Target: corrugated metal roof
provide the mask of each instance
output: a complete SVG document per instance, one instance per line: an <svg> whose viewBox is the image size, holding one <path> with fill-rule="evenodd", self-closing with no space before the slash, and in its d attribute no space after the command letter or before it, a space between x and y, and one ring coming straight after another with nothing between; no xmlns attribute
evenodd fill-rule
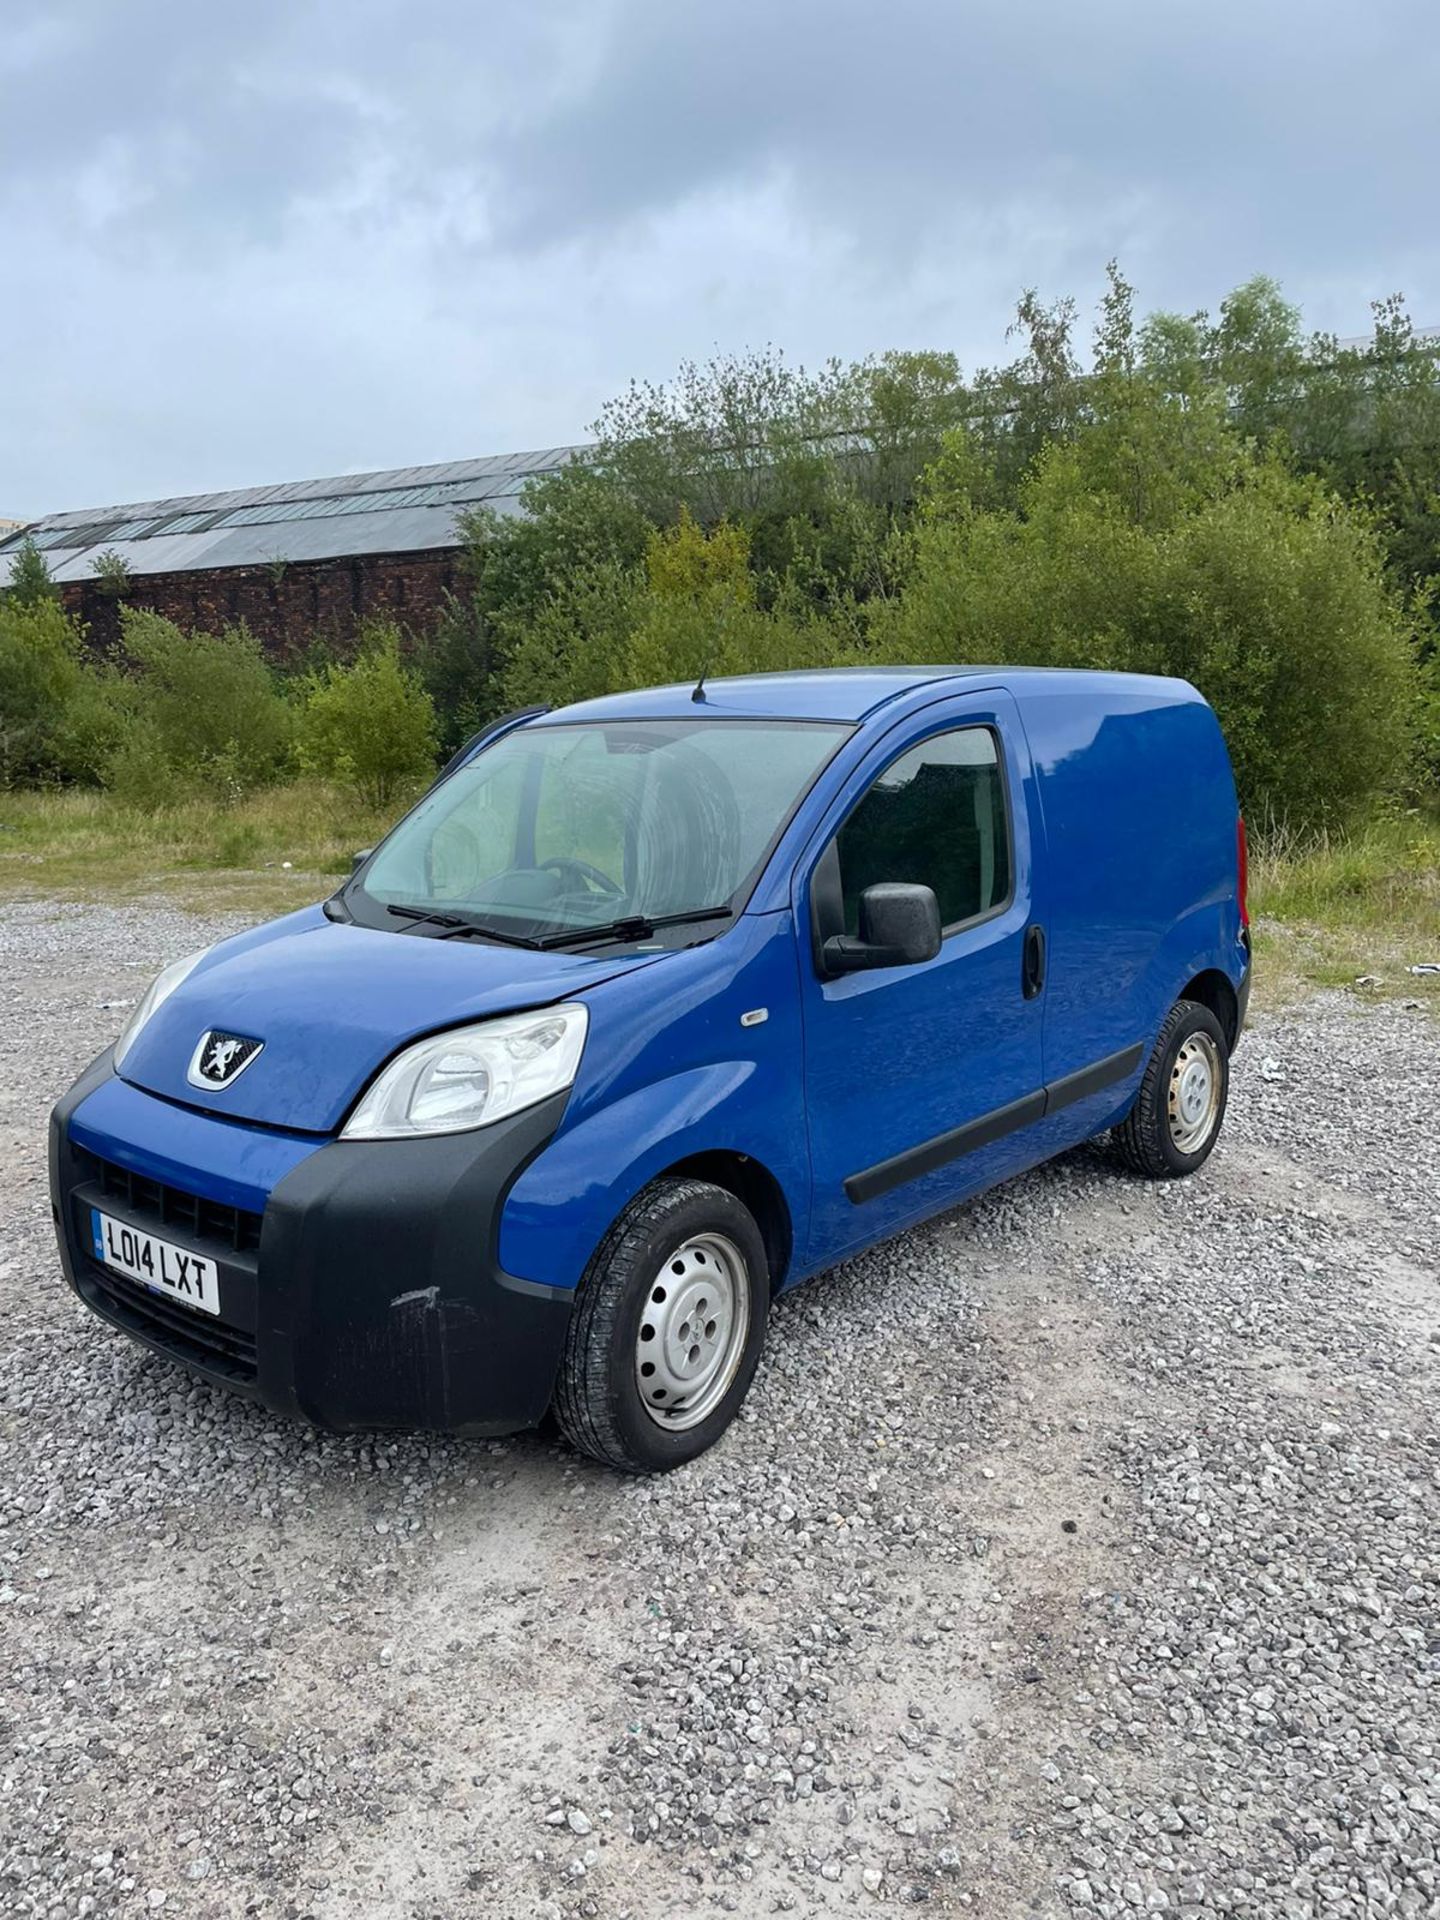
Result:
<svg viewBox="0 0 1440 1920"><path fill-rule="evenodd" d="M99 553L113 551L138 575L456 546L456 518L467 508L481 504L504 515L521 512L526 480L587 456L590 449L580 446L187 496L49 515L0 540L0 567L25 537L36 539L57 582L91 579Z"/></svg>

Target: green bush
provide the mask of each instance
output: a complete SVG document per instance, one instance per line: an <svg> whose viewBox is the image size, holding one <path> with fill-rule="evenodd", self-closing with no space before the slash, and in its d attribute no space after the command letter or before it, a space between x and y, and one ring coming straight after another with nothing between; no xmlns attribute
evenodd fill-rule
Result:
<svg viewBox="0 0 1440 1920"><path fill-rule="evenodd" d="M76 627L52 597L27 600L7 598L0 602L0 786L51 778L60 772L60 743L66 715L82 679L81 644Z"/></svg>
<svg viewBox="0 0 1440 1920"><path fill-rule="evenodd" d="M1257 821L1311 829L1354 820L1376 801L1414 790L1418 690L1407 624L1383 574L1383 554L1369 526L1312 482L1269 471L1258 482L1180 525L1163 545L1163 593L1148 654L1161 668L1188 676L1214 704L1226 733L1245 805Z"/></svg>
<svg viewBox="0 0 1440 1920"><path fill-rule="evenodd" d="M626 685L626 653L643 589L643 578L632 569L613 563L603 563L578 571L546 597L531 616L506 620L507 660L501 679L500 709L514 709L532 705L559 705L600 695Z"/></svg>
<svg viewBox="0 0 1440 1920"><path fill-rule="evenodd" d="M683 510L677 525L651 535L641 568L602 564L580 571L543 602L529 622L516 623L502 684L505 705L566 704L620 689L800 666L830 664L846 657L843 632L801 604L799 611L759 606L745 530L723 521L707 532Z"/></svg>
<svg viewBox="0 0 1440 1920"><path fill-rule="evenodd" d="M107 783L138 804L150 805L187 787L203 787L215 797L246 792L277 780L289 767L294 719L255 638L243 627L230 628L217 635L185 632L157 613L126 607L122 614L123 646L134 671L133 684L123 698L124 724L107 768Z"/></svg>
<svg viewBox="0 0 1440 1920"><path fill-rule="evenodd" d="M388 623L371 625L362 636L362 652L351 667L329 666L308 681L299 724L298 750L301 766L308 772L344 783L367 805L383 807L435 770L436 726L433 701L417 677L400 663L400 632Z"/></svg>
<svg viewBox="0 0 1440 1920"><path fill-rule="evenodd" d="M135 684L109 664L86 664L78 677L57 732L54 749L58 772L63 779L85 786L110 785L114 763L132 733L137 702Z"/></svg>
<svg viewBox="0 0 1440 1920"><path fill-rule="evenodd" d="M501 668L502 637L478 592L446 593L438 616L429 631L408 636L407 659L434 703L439 750L447 758L492 716L504 699L497 679Z"/></svg>
<svg viewBox="0 0 1440 1920"><path fill-rule="evenodd" d="M1019 510L935 514L912 537L912 570L903 595L872 610L872 653L888 660L995 661L1171 674L1190 679L1214 705L1226 731L1243 804L1257 819L1307 829L1352 817L1378 797L1404 791L1413 775L1417 688L1406 623L1383 577L1381 552L1369 526L1311 481L1258 461L1229 490L1155 526L1138 524L1124 496L1097 490L1081 449L1064 448L1047 454L1022 492Z"/></svg>

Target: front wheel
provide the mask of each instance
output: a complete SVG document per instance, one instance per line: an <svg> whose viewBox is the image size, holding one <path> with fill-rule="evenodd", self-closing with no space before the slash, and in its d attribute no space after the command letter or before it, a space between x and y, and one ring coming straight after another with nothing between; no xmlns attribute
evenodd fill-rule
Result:
<svg viewBox="0 0 1440 1920"><path fill-rule="evenodd" d="M668 1176L656 1181L633 1200L607 1234L581 1280L561 1363L554 1408L562 1430L578 1449L623 1471L666 1471L697 1456L720 1438L745 1398L763 1345L771 1285L764 1244L752 1214L735 1196L711 1182Z"/></svg>
<svg viewBox="0 0 1440 1920"><path fill-rule="evenodd" d="M1175 1003L1160 1032L1131 1111L1114 1131L1113 1139L1123 1161L1135 1171L1152 1178L1176 1178L1193 1172L1206 1161L1219 1136L1228 1097L1229 1051L1224 1032L1214 1014L1198 1003L1182 1000Z"/></svg>

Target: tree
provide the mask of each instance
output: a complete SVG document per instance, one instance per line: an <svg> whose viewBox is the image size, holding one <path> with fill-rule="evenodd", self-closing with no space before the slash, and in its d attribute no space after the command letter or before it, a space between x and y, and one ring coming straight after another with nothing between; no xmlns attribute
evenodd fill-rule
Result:
<svg viewBox="0 0 1440 1920"><path fill-rule="evenodd" d="M973 385L972 430L992 476L991 491L996 501L1010 501L1036 456L1051 442L1071 437L1080 416L1083 388L1073 337L1077 307L1071 298L1046 304L1032 287L1022 294L1006 338L1021 337L1025 347L1016 361L1003 368L978 372Z"/></svg>
<svg viewBox="0 0 1440 1920"><path fill-rule="evenodd" d="M835 360L815 374L789 363L776 349L756 353L719 356L707 363L685 362L671 383L635 383L608 405L595 423L597 466L613 474L652 526L672 525L684 506L706 525L725 518L747 519L776 509L800 511L821 506L828 492L835 444L856 422L855 379Z"/></svg>
<svg viewBox="0 0 1440 1920"><path fill-rule="evenodd" d="M48 600L58 601L59 597L42 552L31 537L27 537L12 555L8 585L0 595L0 599L21 606L33 606Z"/></svg>
<svg viewBox="0 0 1440 1920"><path fill-rule="evenodd" d="M67 713L81 681L80 636L52 595L29 600L8 594L0 602L0 786L49 778L61 772L59 748Z"/></svg>
<svg viewBox="0 0 1440 1920"><path fill-rule="evenodd" d="M1231 422L1240 435L1265 445L1278 435L1289 441L1307 378L1306 352L1300 329L1300 311L1284 299L1276 282L1265 276L1256 276L1233 291L1221 304L1219 323L1207 330L1204 348L1227 398Z"/></svg>
<svg viewBox="0 0 1440 1920"><path fill-rule="evenodd" d="M1383 574L1382 549L1372 527L1313 478L1290 474L1276 457L1250 456L1225 485L1208 489L1182 474L1190 495L1179 511L1137 516L1126 466L1113 467L1107 422L1101 419L1038 459L1014 509L931 511L914 536L912 570L903 594L871 612L872 653L891 660L992 660L1168 674L1190 679L1214 705L1227 734L1243 803L1254 818L1310 827L1344 822L1383 794L1403 791L1413 772L1413 727L1419 701L1407 621Z"/></svg>
<svg viewBox="0 0 1440 1920"><path fill-rule="evenodd" d="M1114 501L1136 525L1154 528L1167 525L1234 486L1245 455L1228 418L1223 386L1214 378L1186 378L1178 390L1171 384L1174 362L1161 371L1149 358L1157 337L1136 327L1132 289L1111 261L1095 339L1093 371L1087 383L1084 416L1071 431L1083 484Z"/></svg>
<svg viewBox="0 0 1440 1920"><path fill-rule="evenodd" d="M132 571L128 561L116 550L108 549L97 556L91 568L101 592L113 598L122 598L130 592L133 581Z"/></svg>

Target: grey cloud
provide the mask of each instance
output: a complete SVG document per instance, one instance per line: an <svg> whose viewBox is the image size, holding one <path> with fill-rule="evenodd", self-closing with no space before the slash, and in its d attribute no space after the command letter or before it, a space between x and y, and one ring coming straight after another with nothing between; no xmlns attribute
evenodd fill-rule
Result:
<svg viewBox="0 0 1440 1920"><path fill-rule="evenodd" d="M948 4L916 0L845 9L821 0L735 0L723 9L677 8L660 0L631 0L592 87L498 143L509 177L507 236L517 245L541 246L773 168L792 179L811 212L872 247L911 250L952 216L1036 195L1081 214L1093 195L1150 195L1170 215L1179 247L1209 224L1291 254L1291 237L1359 250L1427 226L1437 140L1440 34L1431 0L1406 0L1359 9L1330 0L1214 0L1202 10L1140 4Z"/></svg>
<svg viewBox="0 0 1440 1920"><path fill-rule="evenodd" d="M1234 282L1260 269L1278 274L1318 322L1359 331L1367 297L1404 287L1420 320L1440 321L1440 243L1433 220L1440 35L1432 0L1210 0L1202 10L1139 0L851 0L536 0L509 8L460 0L256 0L242 10L167 0L10 0L0 63L0 513L572 439L631 375L662 377L680 356L776 339L806 360L903 344L953 345L969 363L1002 354L1008 306L1021 285L1091 294L1105 256L1118 250L1147 304L1213 305Z"/></svg>

